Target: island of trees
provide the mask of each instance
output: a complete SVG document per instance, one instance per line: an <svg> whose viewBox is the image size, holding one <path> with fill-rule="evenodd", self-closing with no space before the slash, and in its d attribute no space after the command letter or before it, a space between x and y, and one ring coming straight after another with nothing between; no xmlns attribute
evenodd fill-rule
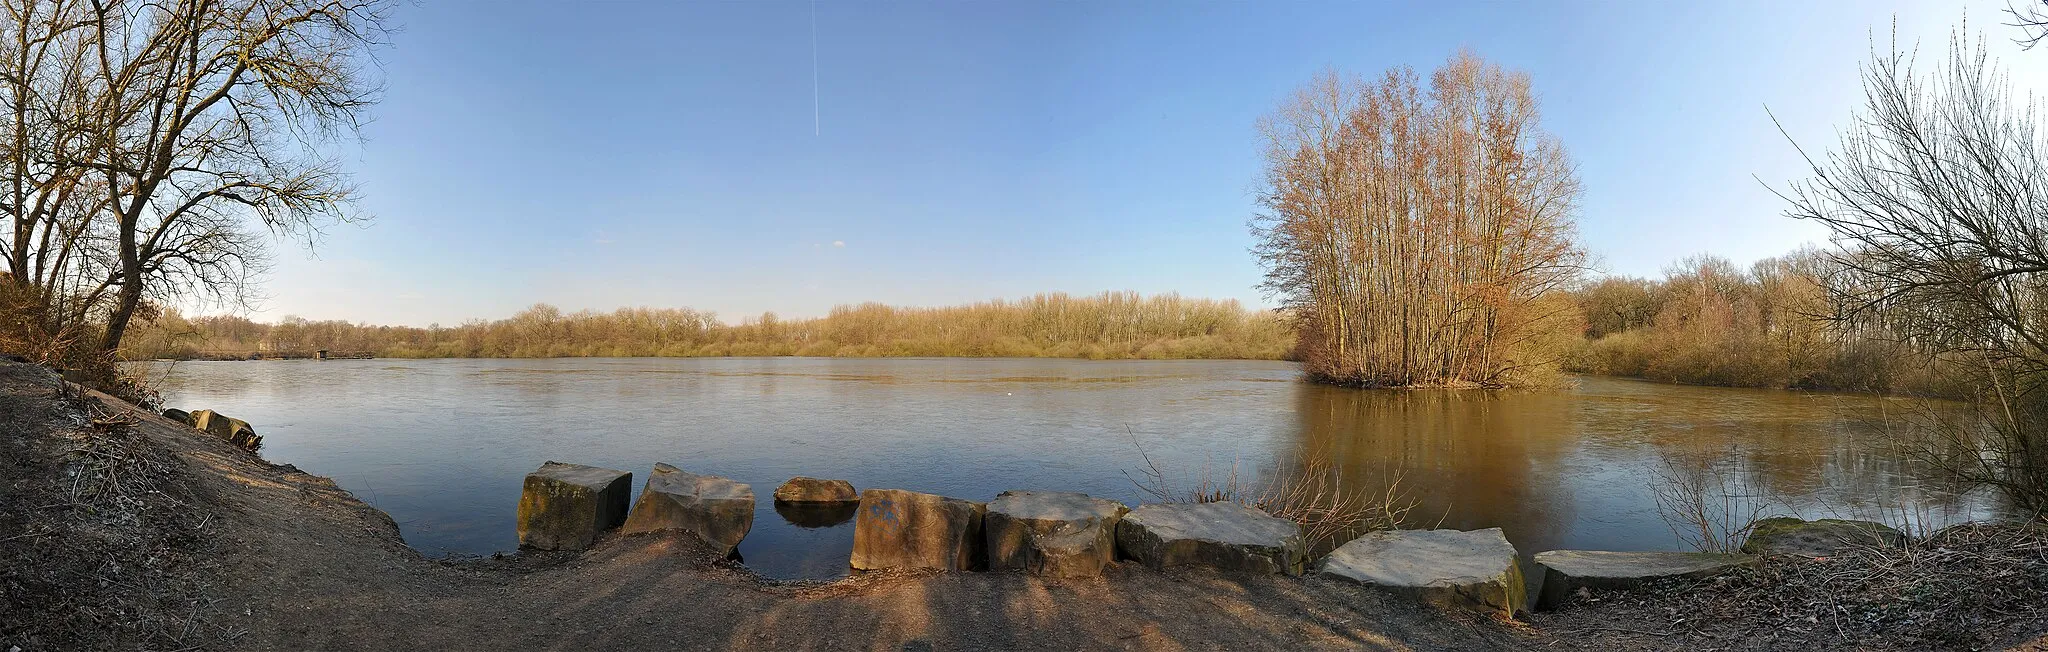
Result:
<svg viewBox="0 0 2048 652"><path fill-rule="evenodd" d="M1280 297L1297 323L1299 357L1310 377L1326 382L1366 386L1500 386L1538 381L1557 368L1562 342L1575 325L1566 292L1583 268L1584 253L1573 240L1573 217L1580 186L1562 146L1541 129L1529 78L1463 51L1434 71L1425 86L1411 69L1397 68L1370 82L1329 74L1305 87L1260 126L1268 142L1262 212L1254 222L1267 275L1266 287Z"/></svg>

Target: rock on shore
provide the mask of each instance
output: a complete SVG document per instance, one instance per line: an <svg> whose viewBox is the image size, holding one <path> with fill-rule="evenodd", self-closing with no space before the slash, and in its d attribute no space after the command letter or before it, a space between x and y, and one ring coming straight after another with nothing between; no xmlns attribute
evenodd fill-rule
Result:
<svg viewBox="0 0 2048 652"><path fill-rule="evenodd" d="M1509 615L1526 608L1526 589L1515 550L1498 527L1471 531L1443 530L1395 530L1370 532L1340 547L1323 560L1319 573L1414 595L1427 601L1453 607Z"/></svg>
<svg viewBox="0 0 2048 652"><path fill-rule="evenodd" d="M588 547L601 532L618 526L627 516L627 502L631 489L631 473L590 466L549 461L527 476L518 509L517 526L519 546L547 550L580 550Z"/></svg>
<svg viewBox="0 0 2048 652"><path fill-rule="evenodd" d="M988 504L985 523L990 570L1020 570L1035 575L1055 577L1086 577L1099 575L1103 567L1114 559L1116 526L1128 510L1122 503L1071 492L1006 491Z"/></svg>
<svg viewBox="0 0 2048 652"><path fill-rule="evenodd" d="M194 427L246 450L254 451L261 447L261 437L256 434L252 426L245 421L219 414L211 410L203 409L189 413L189 423Z"/></svg>
<svg viewBox="0 0 2048 652"><path fill-rule="evenodd" d="M1694 578L1710 576L1740 566L1757 564L1761 557L1745 554L1677 552L1623 552L1576 550L1557 550L1538 553L1533 560L1543 571L1542 585L1536 606L1540 609L1553 609L1570 602L1580 589L1616 589L1632 587L1652 579L1680 577Z"/></svg>
<svg viewBox="0 0 2048 652"><path fill-rule="evenodd" d="M978 502L895 489L870 489L863 492L855 520L854 544L850 562L857 571L887 568L934 568L950 570L974 570L983 565L983 529L986 506Z"/></svg>
<svg viewBox="0 0 2048 652"><path fill-rule="evenodd" d="M1742 552L1753 554L1789 554L1810 557L1832 557L1853 546L1899 546L1906 540L1902 532L1883 524L1869 521L1833 519L1806 521L1792 517L1774 517L1760 520L1751 525L1751 531L1741 547Z"/></svg>
<svg viewBox="0 0 2048 652"><path fill-rule="evenodd" d="M852 484L845 480L829 480L800 476L792 478L777 488L772 497L777 503L853 503L859 501L859 496Z"/></svg>
<svg viewBox="0 0 2048 652"><path fill-rule="evenodd" d="M721 477L695 474L665 463L656 463L641 494L625 524L623 532L630 534L666 530L681 530L693 533L727 555L733 554L752 527L756 500L750 485Z"/></svg>
<svg viewBox="0 0 2048 652"><path fill-rule="evenodd" d="M1217 502L1198 504L1165 504L1143 505L1126 514L1115 529L1120 553L1153 569L1189 565L1207 566L1224 570L1299 575L1305 563L1305 547L1297 524L1236 503Z"/></svg>

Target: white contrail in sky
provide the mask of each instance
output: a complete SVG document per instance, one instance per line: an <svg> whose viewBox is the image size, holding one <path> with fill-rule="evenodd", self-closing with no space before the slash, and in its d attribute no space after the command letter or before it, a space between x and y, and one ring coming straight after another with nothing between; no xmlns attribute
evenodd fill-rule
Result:
<svg viewBox="0 0 2048 652"><path fill-rule="evenodd" d="M816 13L816 0L811 0L811 24L813 53L814 119L814 137L821 134L821 126L819 106L818 60Z"/></svg>

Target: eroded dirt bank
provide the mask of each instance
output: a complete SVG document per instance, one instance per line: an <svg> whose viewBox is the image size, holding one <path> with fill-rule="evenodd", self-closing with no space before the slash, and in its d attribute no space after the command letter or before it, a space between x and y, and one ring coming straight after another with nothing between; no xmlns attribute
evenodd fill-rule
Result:
<svg viewBox="0 0 2048 652"><path fill-rule="evenodd" d="M1774 639L1766 633L1718 630L1723 645L1648 629L1656 623L1607 626L1599 607L1512 624L1437 610L1380 591L1326 579L1226 575L1197 570L1156 572L1122 563L1089 580L1044 580L1013 574L881 573L828 584L773 584L713 557L691 539L669 536L613 537L582 555L535 555L460 561L429 560L404 545L391 519L319 477L269 463L177 423L100 397L101 406L64 397L56 378L40 368L0 362L0 622L0 649L480 650L485 649L825 649L886 650L1017 649L1361 649L1422 650L1814 647L1809 639ZM1653 622L1661 611L1640 601L1627 603L1627 623ZM1871 647L1869 638L1820 647Z"/></svg>

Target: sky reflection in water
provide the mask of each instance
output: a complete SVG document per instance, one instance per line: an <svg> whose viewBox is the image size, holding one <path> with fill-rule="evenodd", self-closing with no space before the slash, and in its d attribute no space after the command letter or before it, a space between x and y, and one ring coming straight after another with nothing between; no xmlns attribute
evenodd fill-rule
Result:
<svg viewBox="0 0 2048 652"><path fill-rule="evenodd" d="M1785 498L1774 513L1946 522L1986 513L1994 503L1983 495L1953 496L1929 489L1918 466L1881 444L1884 417L1913 409L1914 402L1799 392L1683 387L1607 378L1582 378L1574 389L1550 391L1363 391L1307 385L1290 363L1251 361L1086 361L1075 360L730 358L726 359L384 360L175 363L163 387L168 406L210 408L250 421L266 439L265 458L328 477L396 518L408 543L426 552L486 554L515 548L514 515L523 475L548 459L632 470L637 491L654 461L751 483L760 501L753 531L740 548L746 563L772 578L824 578L845 573L852 524L825 513L779 514L769 498L777 484L795 475L852 480L856 487L901 488L985 501L1008 489L1079 491L1134 503L1146 498L1130 478L1143 476L1140 446L1181 486L1237 465L1244 474L1311 455L1328 456L1352 484L1369 488L1397 475L1419 501L1409 523L1459 528L1501 527L1524 554L1559 548L1630 550L1681 549L1681 541L1656 510L1651 485L1657 475L1707 462L1737 472L1750 490Z"/></svg>

